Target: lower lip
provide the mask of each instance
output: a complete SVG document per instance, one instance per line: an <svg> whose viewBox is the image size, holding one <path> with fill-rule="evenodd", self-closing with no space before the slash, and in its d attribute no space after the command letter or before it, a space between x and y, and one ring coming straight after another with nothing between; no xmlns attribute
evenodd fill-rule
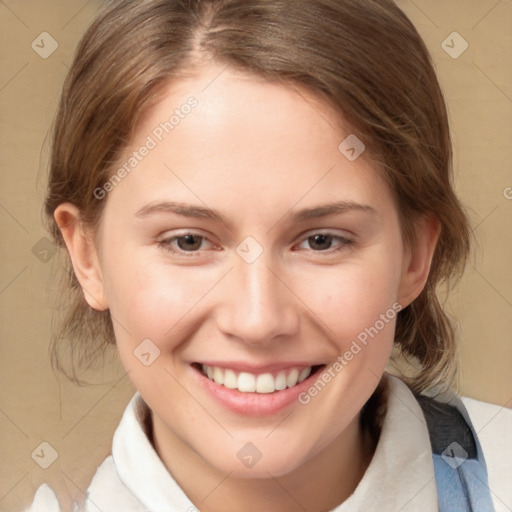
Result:
<svg viewBox="0 0 512 512"><path fill-rule="evenodd" d="M275 414L283 410L295 402L298 402L298 395L308 389L313 381L317 379L323 368L320 369L298 384L291 388L266 394L258 393L243 393L236 389L230 389L216 383L203 374L200 370L194 369L193 370L199 380L200 385L219 403L230 410L239 414L250 416L262 416Z"/></svg>

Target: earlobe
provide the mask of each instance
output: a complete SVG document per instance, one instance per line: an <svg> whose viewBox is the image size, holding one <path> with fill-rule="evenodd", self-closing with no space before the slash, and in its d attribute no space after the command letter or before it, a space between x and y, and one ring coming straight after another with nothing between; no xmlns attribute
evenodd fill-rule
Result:
<svg viewBox="0 0 512 512"><path fill-rule="evenodd" d="M420 294L424 288L428 278L432 261L439 237L441 228L439 220L436 216L432 215L421 219L416 228L416 236L415 241L412 247L408 249L406 258L404 260L404 267L401 280L398 300L404 308L416 299Z"/></svg>
<svg viewBox="0 0 512 512"><path fill-rule="evenodd" d="M74 272L82 288L87 303L94 309L103 311L109 308L105 298L103 281L99 262L95 245L91 235L80 220L80 212L77 206L70 203L63 203L57 207L54 213L55 220L61 232L73 265Z"/></svg>

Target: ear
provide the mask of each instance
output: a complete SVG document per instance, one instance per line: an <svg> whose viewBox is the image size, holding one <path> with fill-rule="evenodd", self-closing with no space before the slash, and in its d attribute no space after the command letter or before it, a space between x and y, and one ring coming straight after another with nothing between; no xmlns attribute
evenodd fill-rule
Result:
<svg viewBox="0 0 512 512"><path fill-rule="evenodd" d="M398 301L405 308L418 297L424 288L428 278L434 253L439 237L441 229L439 219L434 215L430 215L422 218L417 224L415 231L415 238L412 247L406 249L401 281L399 286Z"/></svg>
<svg viewBox="0 0 512 512"><path fill-rule="evenodd" d="M108 309L108 305L105 298L102 274L96 249L92 235L85 227L80 218L80 210L74 205L70 203L63 203L58 206L54 213L55 220L61 232L73 265L74 272L82 288L87 303L94 309L101 311Z"/></svg>

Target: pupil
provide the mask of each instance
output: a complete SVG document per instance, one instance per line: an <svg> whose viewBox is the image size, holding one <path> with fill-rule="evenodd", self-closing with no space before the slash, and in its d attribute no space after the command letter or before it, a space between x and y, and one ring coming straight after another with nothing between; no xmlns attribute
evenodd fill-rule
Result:
<svg viewBox="0 0 512 512"><path fill-rule="evenodd" d="M178 244L181 246L182 245L182 241L185 240L185 247L179 247L182 249L195 249L199 248L200 244L201 243L196 241L194 244L194 238L199 238L194 235L185 235L178 240Z"/></svg>
<svg viewBox="0 0 512 512"><path fill-rule="evenodd" d="M323 241L323 243L327 242L327 247L323 247L323 249L328 249L330 244L331 243L329 243L332 237L330 235L326 235L321 234L310 237L314 240L314 244L318 244L317 243L320 238L320 244L321 246Z"/></svg>

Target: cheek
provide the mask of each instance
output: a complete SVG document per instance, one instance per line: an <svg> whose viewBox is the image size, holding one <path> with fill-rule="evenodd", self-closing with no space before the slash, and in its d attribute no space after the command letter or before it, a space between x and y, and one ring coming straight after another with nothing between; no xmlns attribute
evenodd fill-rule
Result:
<svg viewBox="0 0 512 512"><path fill-rule="evenodd" d="M206 295L215 283L213 274L197 267L174 267L157 262L151 258L145 258L143 254L138 257L134 254L131 259L120 264L114 256L107 264L106 294L112 316L124 329L118 328L115 334L119 333L118 342L137 344L142 339L148 338L153 340L163 349L172 348L173 340L180 337L176 335L193 315L193 311L202 297Z"/></svg>
<svg viewBox="0 0 512 512"><path fill-rule="evenodd" d="M320 272L316 270L302 279L298 294L310 308L340 340L352 339L367 328L373 326L382 314L386 314L396 301L400 274L400 269L397 265L399 260L393 251L375 251L375 256L361 260L357 260ZM391 311L388 316L394 317Z"/></svg>

